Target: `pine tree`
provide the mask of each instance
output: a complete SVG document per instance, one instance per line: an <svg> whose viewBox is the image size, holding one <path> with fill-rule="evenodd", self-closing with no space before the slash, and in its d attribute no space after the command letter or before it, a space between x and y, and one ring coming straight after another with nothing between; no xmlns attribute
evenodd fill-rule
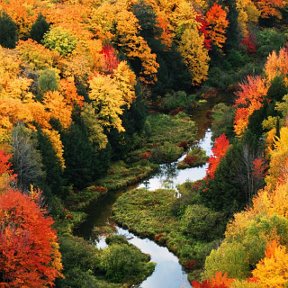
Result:
<svg viewBox="0 0 288 288"><path fill-rule="evenodd" d="M8 14L2 11L0 13L0 45L1 45L6 48L15 48L17 40L17 26Z"/></svg>
<svg viewBox="0 0 288 288"><path fill-rule="evenodd" d="M50 25L49 24L46 20L44 16L40 13L34 24L32 26L30 33L31 38L39 43L41 43L45 33L49 30Z"/></svg>

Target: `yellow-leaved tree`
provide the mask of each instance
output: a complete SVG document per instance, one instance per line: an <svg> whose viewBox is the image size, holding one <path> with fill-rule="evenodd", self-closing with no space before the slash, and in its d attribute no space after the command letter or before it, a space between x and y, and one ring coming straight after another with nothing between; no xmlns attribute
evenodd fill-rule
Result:
<svg viewBox="0 0 288 288"><path fill-rule="evenodd" d="M200 85L203 81L207 79L208 71L209 67L208 63L210 59L207 51L204 47L204 35L199 35L197 29L186 29L182 35L181 40L179 46L179 51L183 57L185 63L191 72L192 76L192 85Z"/></svg>
<svg viewBox="0 0 288 288"><path fill-rule="evenodd" d="M96 112L97 118L96 120L104 127L117 129L120 132L124 132L125 130L122 125L122 121L120 117L124 111L122 107L126 104L125 103L120 90L119 92L118 86L115 80L108 75L98 75L90 80L90 91L89 96L92 102L92 104Z"/></svg>
<svg viewBox="0 0 288 288"><path fill-rule="evenodd" d="M257 264L256 269L252 271L253 276L257 278L257 284L259 288L281 288L285 287L288 283L288 268L287 264L288 260L288 254L285 246L277 244L276 240L272 240L267 246L265 253L265 257Z"/></svg>

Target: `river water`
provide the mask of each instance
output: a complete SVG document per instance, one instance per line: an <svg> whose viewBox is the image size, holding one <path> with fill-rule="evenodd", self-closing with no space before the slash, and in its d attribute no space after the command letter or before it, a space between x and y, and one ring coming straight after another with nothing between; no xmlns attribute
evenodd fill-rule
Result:
<svg viewBox="0 0 288 288"><path fill-rule="evenodd" d="M126 191L117 191L119 192L109 193L94 205L91 206L87 212L88 216L87 220L82 224L77 232L78 235L88 239L91 237L91 232L94 227L100 228L109 225L115 227L115 234L126 236L128 242L139 248L142 252L150 255L152 260L156 265L155 271L144 281L136 287L143 288L186 288L191 287L186 274L179 262L177 257L165 247L160 246L153 241L147 238L143 239L137 236L125 229L119 227L111 220L112 212L112 207L119 196ZM185 154L175 162L161 165L158 173L145 180L137 186L132 188L145 188L153 191L160 188L169 188L177 189L177 185L184 183L186 181L196 181L201 179L206 175L207 164L201 167L184 169L185 170L177 169L177 163L185 158ZM211 155L211 140L212 134L209 128L210 121L203 113L199 113L195 123L201 123L198 129L199 146L204 149L207 155ZM98 248L103 249L107 246L105 242L105 237L104 235L97 239L99 240L95 243Z"/></svg>
<svg viewBox="0 0 288 288"><path fill-rule="evenodd" d="M196 181L204 178L206 174L207 164L203 166L194 168L181 169L177 169L177 163L181 161L186 157L186 153L180 157L176 162L165 164L160 165L159 172L150 178L142 182L137 188L145 188L149 190L154 190L162 188L172 189L176 189L178 185L183 183L186 181ZM211 144L212 132L208 129L207 129L203 138L199 141L199 146L206 152L207 156L211 156Z"/></svg>

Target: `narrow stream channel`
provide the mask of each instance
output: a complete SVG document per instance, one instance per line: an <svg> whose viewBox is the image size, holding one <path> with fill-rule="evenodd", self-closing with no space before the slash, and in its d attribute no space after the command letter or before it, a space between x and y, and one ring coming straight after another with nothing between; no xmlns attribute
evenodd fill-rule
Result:
<svg viewBox="0 0 288 288"><path fill-rule="evenodd" d="M169 288L186 288L191 287L186 274L179 262L177 257L165 247L162 247L151 240L147 238L143 239L126 230L115 225L116 234L125 236L129 242L139 248L142 252L151 255L151 261L156 263L155 271L142 283L137 287L144 288L158 288L162 287ZM181 161L185 156L185 154L173 163L161 165L160 172L139 184L136 188L146 188L152 191L161 188L176 188L176 186L187 181L194 181L202 179L205 176L207 164L201 167L194 168L190 168L182 170L177 169L177 162ZM125 191L121 191L116 193L110 193L95 205L88 213L88 220L81 227L79 234L85 238L89 239L93 227L100 227L109 224L114 225L111 219L113 205L117 199ZM212 133L208 128L199 143L199 146L206 151L207 156L211 155L211 139ZM105 235L96 242L97 247L102 249L106 247Z"/></svg>
<svg viewBox="0 0 288 288"><path fill-rule="evenodd" d="M88 215L87 220L81 225L77 231L77 235L84 237L86 239L90 239L93 228L100 228L109 225L115 227L115 234L126 236L128 242L139 248L142 252L150 255L152 260L156 265L155 271L145 280L140 285L132 287L147 288L187 288L191 287L186 274L179 262L177 257L165 247L159 245L147 238L143 239L135 235L126 229L121 228L116 225L111 218L112 214L112 207L118 197L128 190L109 193L94 205L91 205L90 209L86 211ZM141 188L145 188L152 191L161 188L170 188L177 189L177 185L184 183L186 181L196 181L201 179L206 175L207 164L201 167L184 169L185 170L177 169L177 163L185 158L185 154L175 162L161 165L158 173L143 181L136 186L129 189ZM211 155L211 140L212 134L209 128L210 122L205 113L199 113L195 123L201 123L198 132L199 146L204 149L207 155ZM95 244L98 248L102 249L106 247L105 236L101 236Z"/></svg>

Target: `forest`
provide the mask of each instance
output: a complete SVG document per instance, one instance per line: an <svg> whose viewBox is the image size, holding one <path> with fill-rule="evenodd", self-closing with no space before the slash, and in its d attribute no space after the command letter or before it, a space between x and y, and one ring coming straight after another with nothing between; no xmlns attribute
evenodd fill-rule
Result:
<svg viewBox="0 0 288 288"><path fill-rule="evenodd" d="M287 0L4 0L0 0L0 288L38 288L47 287L70 288L126 288L130 287L153 288L189 288L274 288L288 287L288 6ZM160 265L154 255L137 244L146 240L167 252L174 260L184 282L177 282L176 272L163 263L162 274L171 274L167 283L158 276Z"/></svg>

